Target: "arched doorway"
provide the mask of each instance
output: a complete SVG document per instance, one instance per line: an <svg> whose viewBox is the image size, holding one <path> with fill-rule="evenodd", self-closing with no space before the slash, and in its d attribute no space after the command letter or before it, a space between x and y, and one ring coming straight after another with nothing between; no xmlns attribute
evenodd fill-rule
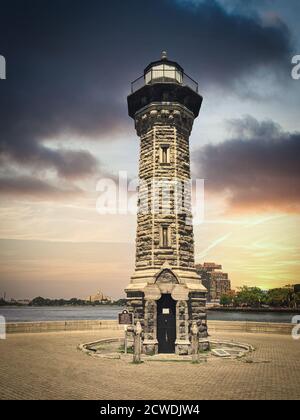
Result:
<svg viewBox="0 0 300 420"><path fill-rule="evenodd" d="M176 302L171 296L171 294L162 294L161 298L157 302L157 329L158 351L160 353L175 353L176 328Z"/></svg>

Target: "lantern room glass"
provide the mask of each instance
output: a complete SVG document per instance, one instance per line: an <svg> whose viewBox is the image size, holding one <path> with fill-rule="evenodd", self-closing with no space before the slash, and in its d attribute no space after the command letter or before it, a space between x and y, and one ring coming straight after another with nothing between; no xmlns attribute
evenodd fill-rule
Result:
<svg viewBox="0 0 300 420"><path fill-rule="evenodd" d="M183 74L181 70L180 70L175 66L174 66L167 64L158 64L160 65L155 65L149 69L145 75L145 82L146 84L157 83L177 83L182 84L183 78Z"/></svg>

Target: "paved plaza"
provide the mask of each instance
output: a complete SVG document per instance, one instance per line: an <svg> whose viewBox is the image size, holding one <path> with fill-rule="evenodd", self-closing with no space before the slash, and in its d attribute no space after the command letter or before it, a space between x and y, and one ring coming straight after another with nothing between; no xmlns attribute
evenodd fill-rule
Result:
<svg viewBox="0 0 300 420"><path fill-rule="evenodd" d="M9 334L6 340L0 340L0 399L171 399L300 399L300 340L296 341L287 335L238 333L214 334L212 338L231 340L252 344L257 350L246 359L236 360L213 359L206 363L194 364L183 362L146 362L140 365L136 365L120 360L111 360L91 357L76 349L78 344L93 341L101 338L121 336L119 331L62 332L26 334Z"/></svg>

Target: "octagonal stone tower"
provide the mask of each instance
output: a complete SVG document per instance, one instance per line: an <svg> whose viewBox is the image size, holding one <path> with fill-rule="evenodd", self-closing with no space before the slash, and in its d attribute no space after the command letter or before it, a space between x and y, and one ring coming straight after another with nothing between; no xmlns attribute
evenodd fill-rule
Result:
<svg viewBox="0 0 300 420"><path fill-rule="evenodd" d="M206 334L206 291L195 269L194 260L194 248L191 201L189 141L194 119L199 115L202 98L198 93L198 84L187 76L180 65L167 59L164 51L161 60L150 63L145 69L143 75L132 83L132 92L128 97L129 116L134 119L137 133L140 139L139 188L136 246L136 260L135 271L126 290L128 310L134 314L134 322L140 321L143 328L143 349L146 354L158 352L184 354L190 353L191 342L190 329L193 322L197 323Z"/></svg>

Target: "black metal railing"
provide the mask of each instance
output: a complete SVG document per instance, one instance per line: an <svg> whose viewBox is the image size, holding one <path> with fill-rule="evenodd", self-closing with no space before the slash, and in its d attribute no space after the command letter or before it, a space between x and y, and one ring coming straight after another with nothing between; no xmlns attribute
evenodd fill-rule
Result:
<svg viewBox="0 0 300 420"><path fill-rule="evenodd" d="M141 76L134 80L131 84L131 93L135 92L144 86L148 84L165 83L171 83L180 85L187 86L193 90L198 93L198 83L189 76L183 72L182 72L177 69L156 69L154 68L149 70L146 74Z"/></svg>

